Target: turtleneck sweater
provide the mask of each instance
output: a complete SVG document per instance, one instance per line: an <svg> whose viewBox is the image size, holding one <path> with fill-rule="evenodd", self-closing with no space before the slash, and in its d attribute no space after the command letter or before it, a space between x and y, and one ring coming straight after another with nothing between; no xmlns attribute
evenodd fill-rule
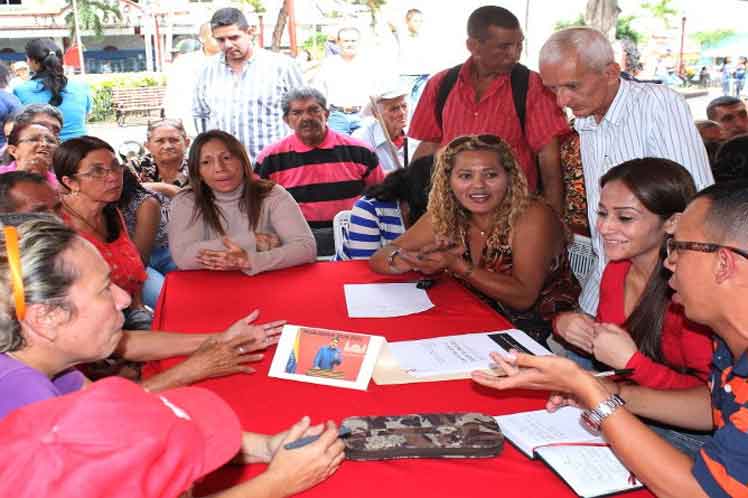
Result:
<svg viewBox="0 0 748 498"><path fill-rule="evenodd" d="M222 214L223 227L228 238L247 252L251 267L243 272L249 275L255 275L266 271L284 268L316 261L316 245L314 237L295 200L282 186L275 185L263 200L257 225L254 231L250 231L247 213L240 212L239 205L242 189L242 184L236 190L224 193L214 191L214 201ZM197 259L199 252L204 249L226 251L221 236L204 222L201 216L193 220L193 213L195 204L193 191L186 189L174 196L171 204L168 228L170 251L175 262L180 269L204 269ZM255 233L276 234L281 242L280 246L268 251L256 251Z"/></svg>

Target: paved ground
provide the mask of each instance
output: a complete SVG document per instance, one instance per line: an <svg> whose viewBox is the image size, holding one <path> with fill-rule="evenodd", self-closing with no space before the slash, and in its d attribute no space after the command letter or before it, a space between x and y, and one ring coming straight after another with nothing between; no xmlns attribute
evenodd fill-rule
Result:
<svg viewBox="0 0 748 498"><path fill-rule="evenodd" d="M102 123L88 123L88 133L98 137L106 141L110 144L117 150L120 145L126 141L133 140L142 144L146 138L146 125L140 124L127 125L123 127L119 127L115 122L108 122Z"/></svg>

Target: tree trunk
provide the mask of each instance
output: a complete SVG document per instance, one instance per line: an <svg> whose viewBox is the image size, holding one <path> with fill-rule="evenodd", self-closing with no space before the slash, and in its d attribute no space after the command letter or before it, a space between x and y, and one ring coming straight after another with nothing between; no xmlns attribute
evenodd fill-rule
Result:
<svg viewBox="0 0 748 498"><path fill-rule="evenodd" d="M593 27L599 30L611 41L615 40L616 24L617 18L620 13L617 0L588 0L584 17L585 23L588 26Z"/></svg>
<svg viewBox="0 0 748 498"><path fill-rule="evenodd" d="M272 44L271 49L275 52L279 52L280 50L283 33L287 22L288 16L288 12L287 7L286 0L284 0L283 4L279 11L275 26L272 35Z"/></svg>

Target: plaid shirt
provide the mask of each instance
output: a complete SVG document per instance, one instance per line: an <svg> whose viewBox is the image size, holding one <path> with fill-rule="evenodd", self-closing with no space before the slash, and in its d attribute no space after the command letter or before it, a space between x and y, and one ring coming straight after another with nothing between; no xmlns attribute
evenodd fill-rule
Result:
<svg viewBox="0 0 748 498"><path fill-rule="evenodd" d="M200 132L212 129L219 129L232 134L247 148L250 158L254 162L263 148L282 139L290 133L282 118L281 99L284 94L303 83L301 71L293 60L288 57L255 47L253 55L243 67L241 73L234 73L226 62L224 53L216 57L202 67L195 88L193 104L193 114L197 131Z"/></svg>

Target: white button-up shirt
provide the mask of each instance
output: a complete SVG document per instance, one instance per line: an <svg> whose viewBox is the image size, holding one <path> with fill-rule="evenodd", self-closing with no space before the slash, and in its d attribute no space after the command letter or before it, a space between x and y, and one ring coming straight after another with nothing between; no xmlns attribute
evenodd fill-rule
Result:
<svg viewBox="0 0 748 498"><path fill-rule="evenodd" d="M405 146L398 149L397 154L400 166L395 162L390 151L390 147L385 136L383 129L377 120L371 116L361 121L361 126L352 133L353 137L358 139L371 146L377 155L381 168L387 173L394 171L400 167L405 165ZM410 143L406 146L410 149Z"/></svg>
<svg viewBox="0 0 748 498"><path fill-rule="evenodd" d="M580 299L580 305L584 311L594 315L597 308L601 275L606 263L601 238L596 228L597 213L600 196L600 178L611 168L628 160L647 157L656 157L669 159L682 165L690 172L698 189L702 189L714 182L706 151L701 138L696 128L689 108L682 96L664 85L634 82L621 79L619 89L609 109L599 124L593 116L578 118L575 122L575 129L579 132L581 157L584 174L588 211L593 248L598 258L596 266L587 280Z"/></svg>

